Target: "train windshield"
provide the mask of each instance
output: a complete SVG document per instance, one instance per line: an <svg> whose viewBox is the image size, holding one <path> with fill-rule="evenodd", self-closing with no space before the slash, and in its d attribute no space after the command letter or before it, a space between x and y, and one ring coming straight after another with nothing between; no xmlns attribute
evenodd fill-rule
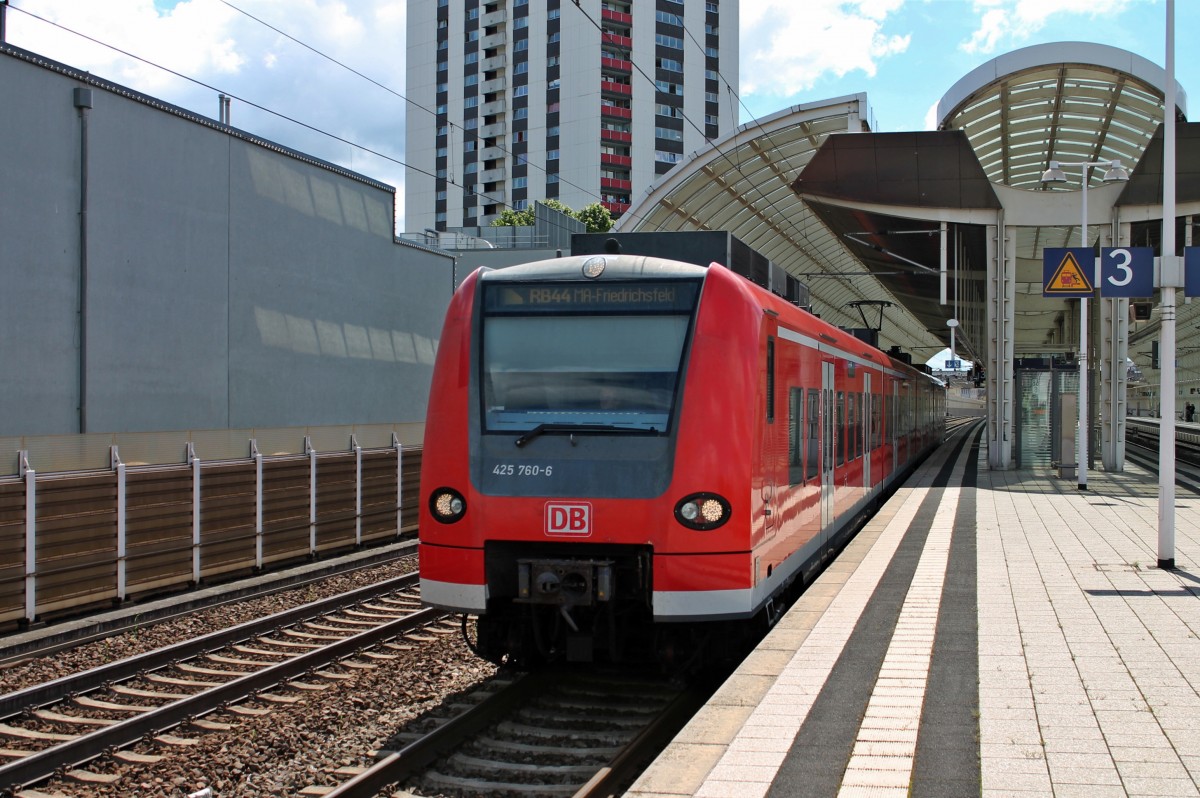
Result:
<svg viewBox="0 0 1200 798"><path fill-rule="evenodd" d="M487 432L572 431L629 431L662 433L668 430L699 285L698 281L653 283L493 284L485 289L482 358L482 394L484 427Z"/></svg>

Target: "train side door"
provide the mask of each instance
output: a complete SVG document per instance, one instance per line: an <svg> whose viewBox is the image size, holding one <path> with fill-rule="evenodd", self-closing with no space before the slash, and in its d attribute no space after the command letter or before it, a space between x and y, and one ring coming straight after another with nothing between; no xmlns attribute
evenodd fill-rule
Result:
<svg viewBox="0 0 1200 798"><path fill-rule="evenodd" d="M888 434L891 441L892 457L891 475L895 475L897 471L899 462L899 442L898 425L900 413L899 408L899 382L893 379L888 429Z"/></svg>
<svg viewBox="0 0 1200 798"><path fill-rule="evenodd" d="M821 419L821 455L820 462L821 484L820 496L822 529L825 534L831 533L834 516L834 440L835 417L834 394L834 363L826 361L822 363L822 382L820 415Z"/></svg>
<svg viewBox="0 0 1200 798"><path fill-rule="evenodd" d="M780 465L776 424L776 378L777 340L774 334L777 329L775 323L768 323L765 386L766 399L764 433L762 449L761 477L762 481L761 494L764 516L763 539L769 539L775 535L778 522L776 502L776 496L779 480L777 471Z"/></svg>
<svg viewBox="0 0 1200 798"><path fill-rule="evenodd" d="M871 391L872 387L871 373L864 373L863 404L861 411L859 435L863 437L863 485L869 495L872 484L871 471L872 450L871 445L871 428L873 396Z"/></svg>

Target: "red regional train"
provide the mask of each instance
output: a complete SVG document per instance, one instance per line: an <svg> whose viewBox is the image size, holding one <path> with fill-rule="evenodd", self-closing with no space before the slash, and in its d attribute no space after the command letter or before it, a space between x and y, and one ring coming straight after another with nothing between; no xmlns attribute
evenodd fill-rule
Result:
<svg viewBox="0 0 1200 798"><path fill-rule="evenodd" d="M941 383L716 264L706 267L628 253L560 258L497 270L478 269L452 297L439 346L428 409L421 479L420 563L423 602L477 619L476 651L494 662L658 659L725 635L759 615L772 623L784 591L801 583L842 543L864 511L943 439L946 394Z"/></svg>

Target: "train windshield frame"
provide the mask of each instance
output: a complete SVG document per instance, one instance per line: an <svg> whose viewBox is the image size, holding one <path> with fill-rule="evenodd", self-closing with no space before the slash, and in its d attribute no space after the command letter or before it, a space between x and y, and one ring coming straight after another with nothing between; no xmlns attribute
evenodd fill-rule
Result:
<svg viewBox="0 0 1200 798"><path fill-rule="evenodd" d="M668 434L674 417L701 284L699 279L660 281L635 280L595 282L498 282L484 286L479 366L482 431L488 434L512 434L552 432Z"/></svg>

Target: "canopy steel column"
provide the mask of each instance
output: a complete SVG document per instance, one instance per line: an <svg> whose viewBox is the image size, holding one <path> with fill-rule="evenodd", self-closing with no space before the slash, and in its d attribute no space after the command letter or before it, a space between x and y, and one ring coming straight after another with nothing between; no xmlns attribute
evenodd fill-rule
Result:
<svg viewBox="0 0 1200 798"><path fill-rule="evenodd" d="M1126 421L1128 410L1127 392L1128 386L1128 342L1130 322L1129 317L1130 300L1124 297L1101 301L1101 392L1102 404L1100 409L1102 462L1106 471L1119 472L1124 470ZM1114 226L1119 231L1116 237L1118 247L1129 246L1131 227L1114 218Z"/></svg>
<svg viewBox="0 0 1200 798"><path fill-rule="evenodd" d="M987 231L987 305L989 317L987 343L987 393L988 457L989 467L994 470L1013 469L1014 394L1014 352L1016 269L1015 235L1011 235L1005 224L1004 211L998 211L996 225L989 225Z"/></svg>

